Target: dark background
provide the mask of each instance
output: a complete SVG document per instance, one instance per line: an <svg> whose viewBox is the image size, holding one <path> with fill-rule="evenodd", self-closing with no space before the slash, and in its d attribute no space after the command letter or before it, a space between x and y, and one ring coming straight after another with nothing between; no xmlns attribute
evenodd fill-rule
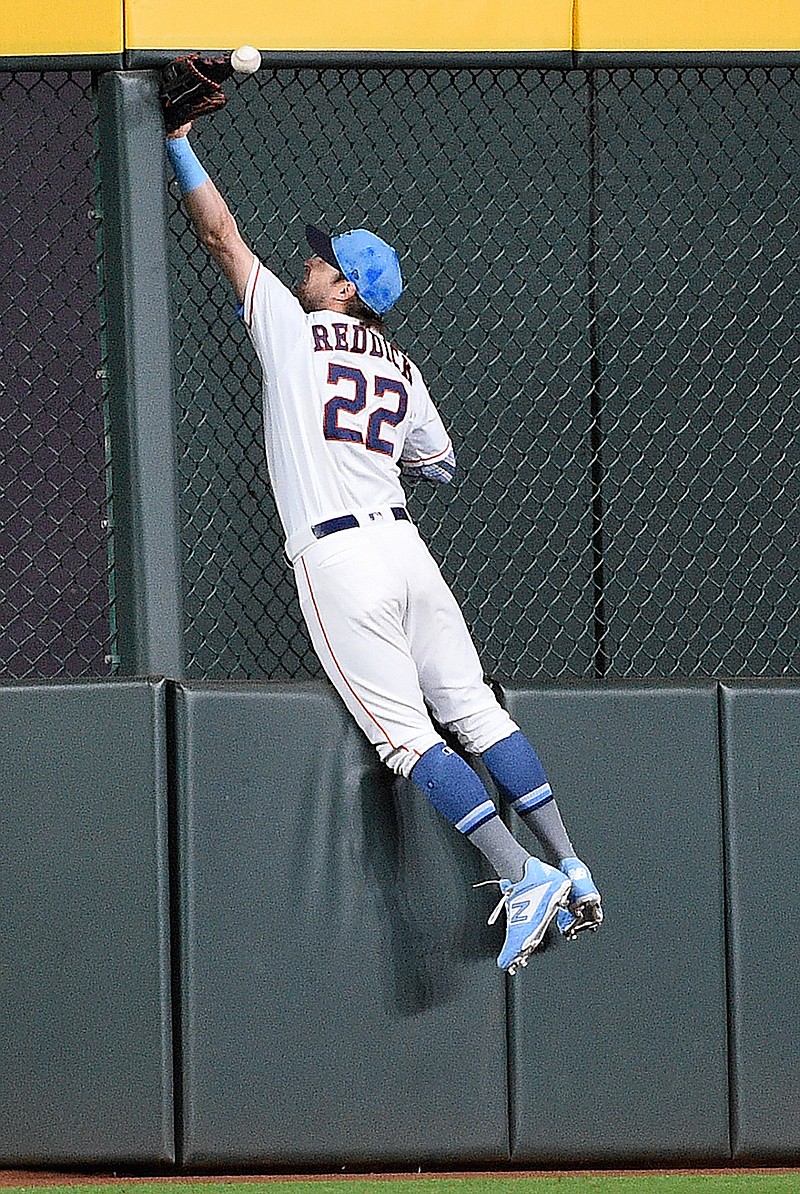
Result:
<svg viewBox="0 0 800 1194"><path fill-rule="evenodd" d="M2 604L0 663L10 677L108 675L113 666L106 486L100 304L91 78L88 73L26 72L0 75L0 188L3 221L2 251L0 397L0 589Z"/></svg>

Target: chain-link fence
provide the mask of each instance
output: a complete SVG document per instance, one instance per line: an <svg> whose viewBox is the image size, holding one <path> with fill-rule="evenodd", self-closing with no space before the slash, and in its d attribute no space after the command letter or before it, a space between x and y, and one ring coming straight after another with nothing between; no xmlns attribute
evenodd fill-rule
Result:
<svg viewBox="0 0 800 1194"><path fill-rule="evenodd" d="M505 678L797 673L800 374L798 367L799 77L790 69L537 70L328 68L267 71L236 89L226 112L197 130L196 142L257 253L285 279L298 277L306 221L339 228L365 224L399 245L409 287L393 319L393 336L422 368L456 443L461 477L453 488L412 492L410 506L462 603L489 671ZM196 245L176 200L172 214L182 455L188 660L192 675L293 677L317 673L282 557L281 538L263 463L257 370L230 296Z"/></svg>
<svg viewBox="0 0 800 1194"><path fill-rule="evenodd" d="M408 289L390 323L397 343L421 365L457 445L461 479L448 491L425 485L412 492L410 506L459 595L492 670L590 673L593 653L589 457L590 355L584 299L587 287L586 215L589 180L588 141L583 77L510 71L380 70L278 71L238 88L226 113L197 132L197 142L257 252L286 279L298 278L306 252L303 225L370 226L400 246ZM189 659L198 674L242 672L280 677L317 672L282 556L282 541L264 471L257 371L230 299L175 210L178 332L186 523Z"/></svg>
<svg viewBox="0 0 800 1194"><path fill-rule="evenodd" d="M300 275L304 223L373 227L400 247L408 289L392 319L392 335L422 368L456 443L460 469L455 485L412 489L410 506L460 599L488 669L506 679L797 674L798 602L798 211L800 72L787 67L569 71L432 66L269 69L233 89L227 110L197 127L196 142L258 254L287 280ZM110 599L91 80L87 73L0 74L5 271L1 386L3 665L9 676L100 675L113 671L113 607ZM171 215L181 469L187 671L191 676L292 678L318 674L297 606L264 466L258 370L230 295L198 247L173 192Z"/></svg>
<svg viewBox="0 0 800 1194"><path fill-rule="evenodd" d="M92 97L89 73L0 73L0 188L3 218L3 283L0 293L2 360L0 367L0 456L3 476L0 494L0 589L2 604L0 666L11 678L100 675L113 671L100 325L98 290Z"/></svg>
<svg viewBox="0 0 800 1194"><path fill-rule="evenodd" d="M604 596L607 625L605 651L611 672L622 675L775 674L800 671L798 504L800 500L800 262L798 169L800 165L800 76L796 70L705 69L598 73L595 92L597 185L594 271L602 460Z"/></svg>

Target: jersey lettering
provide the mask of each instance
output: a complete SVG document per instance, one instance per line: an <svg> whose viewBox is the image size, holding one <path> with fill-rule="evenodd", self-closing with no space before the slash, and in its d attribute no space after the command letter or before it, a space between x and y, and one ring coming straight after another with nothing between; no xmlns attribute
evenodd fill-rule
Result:
<svg viewBox="0 0 800 1194"><path fill-rule="evenodd" d="M392 442L381 437L383 425L396 427L404 420L408 409L408 396L405 386L398 380L377 376L374 380L374 396L381 399L387 395L396 395L397 403L396 408L384 406L376 408L369 417L365 435L353 427L342 426L339 421L340 412L354 416L365 410L367 402L367 380L361 370L331 362L328 368L328 384L337 385L343 381L349 383L353 388L352 396L337 393L324 405L323 428L326 440L363 444L368 450L392 456L394 448Z"/></svg>
<svg viewBox="0 0 800 1194"><path fill-rule="evenodd" d="M312 326L312 331L314 342L314 352L325 351L332 351L328 336L328 330L326 326L316 324Z"/></svg>
<svg viewBox="0 0 800 1194"><path fill-rule="evenodd" d="M414 382L409 359L379 332L362 324L349 324L341 322L334 322L331 327L335 341L332 345L328 326L321 324L311 324L314 352L329 352L344 351L386 360L400 372L410 385Z"/></svg>

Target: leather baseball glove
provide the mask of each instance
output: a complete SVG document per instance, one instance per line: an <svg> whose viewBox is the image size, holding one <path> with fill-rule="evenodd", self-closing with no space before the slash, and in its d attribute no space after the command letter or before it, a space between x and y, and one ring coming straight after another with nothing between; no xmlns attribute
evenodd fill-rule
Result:
<svg viewBox="0 0 800 1194"><path fill-rule="evenodd" d="M172 61L160 71L159 94L167 133L171 132L203 115L212 113L224 106L227 100L221 85L234 73L229 59L200 57L197 53Z"/></svg>

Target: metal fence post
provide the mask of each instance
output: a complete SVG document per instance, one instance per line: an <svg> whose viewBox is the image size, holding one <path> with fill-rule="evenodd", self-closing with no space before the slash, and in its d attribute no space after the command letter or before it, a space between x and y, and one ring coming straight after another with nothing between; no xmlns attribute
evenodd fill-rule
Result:
<svg viewBox="0 0 800 1194"><path fill-rule="evenodd" d="M97 93L107 315L109 418L113 487L116 610L121 674L162 674L180 678L184 660L179 524L179 500L167 258L166 185L162 127L154 72L113 72L101 76Z"/></svg>

